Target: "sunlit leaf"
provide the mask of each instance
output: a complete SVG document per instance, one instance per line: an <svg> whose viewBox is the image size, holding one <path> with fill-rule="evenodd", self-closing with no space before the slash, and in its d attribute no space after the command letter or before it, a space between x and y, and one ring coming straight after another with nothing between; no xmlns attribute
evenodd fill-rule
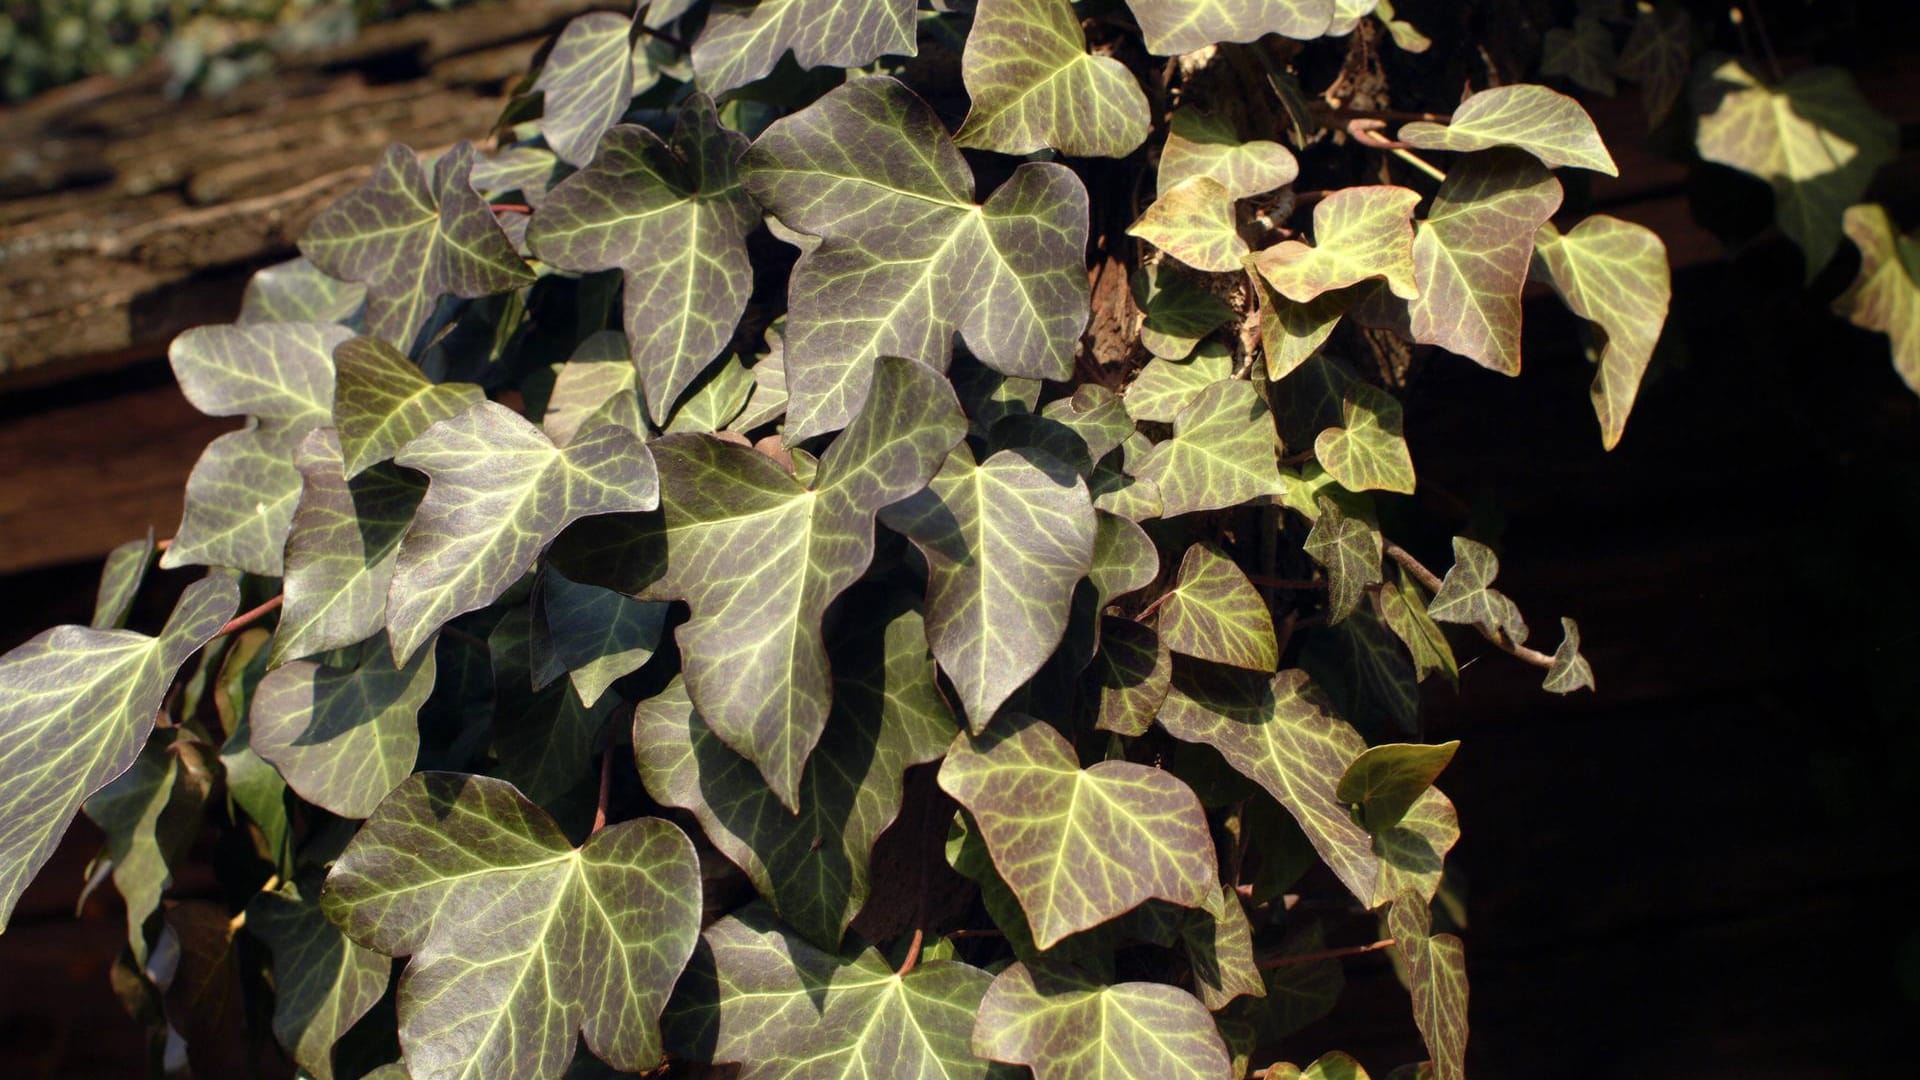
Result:
<svg viewBox="0 0 1920 1080"><path fill-rule="evenodd" d="M972 172L933 111L906 87L887 77L856 79L769 127L743 161L743 179L757 201L793 230L821 238L821 244L803 254L790 280L784 365L791 404L786 438L791 441L843 427L855 411L874 356L903 356L943 370L957 330L973 355L995 371L1019 377L1065 379L1072 369L1072 352L1088 317L1088 283L1083 269L1088 203L1079 179L1062 165L1025 163L983 204L974 204Z"/></svg>
<svg viewBox="0 0 1920 1080"><path fill-rule="evenodd" d="M1251 249L1237 232L1233 199L1218 181L1202 174L1185 180L1161 194L1126 232L1144 240L1189 266L1212 273L1238 270Z"/></svg>
<svg viewBox="0 0 1920 1080"><path fill-rule="evenodd" d="M188 587L158 638L129 631L62 626L41 633L0 658L0 801L5 824L0 826L0 930L4 929L22 890L51 855L83 801L132 766L152 729L164 695L181 665L220 630L238 608L239 592L233 577L217 574Z"/></svg>
<svg viewBox="0 0 1920 1080"><path fill-rule="evenodd" d="M1537 163L1513 151L1476 154L1455 165L1415 237L1414 257L1419 296L1410 303L1411 329L1416 341L1440 346L1509 376L1520 371L1521 298L1537 232L1560 206L1563 193L1558 181Z"/></svg>
<svg viewBox="0 0 1920 1080"><path fill-rule="evenodd" d="M1336 797L1347 804L1358 806L1362 822L1370 831L1383 832L1400 823L1414 804L1431 786L1453 757L1460 743L1456 740L1438 745L1401 743L1377 745L1369 748L1350 763L1339 780Z"/></svg>
<svg viewBox="0 0 1920 1080"><path fill-rule="evenodd" d="M1458 683L1458 665L1448 640L1429 615L1425 597L1411 576L1397 571L1379 594L1381 619L1406 646L1420 680L1435 672L1444 675L1450 683Z"/></svg>
<svg viewBox="0 0 1920 1080"><path fill-rule="evenodd" d="M1383 539L1378 529L1364 517L1346 512L1338 500L1322 495L1318 500L1319 514L1303 545L1305 552L1327 569L1329 580L1329 621L1337 624L1353 613L1363 600L1367 589L1383 580L1381 563Z"/></svg>
<svg viewBox="0 0 1920 1080"><path fill-rule="evenodd" d="M1170 597L1162 604L1157 629L1163 642L1172 652L1238 667L1273 672L1279 660L1271 614L1263 597L1226 553L1214 545L1196 544L1187 549L1178 571Z"/></svg>
<svg viewBox="0 0 1920 1080"><path fill-rule="evenodd" d="M1406 965L1415 1021L1427 1045L1432 1061L1435 1080L1464 1080L1465 1049L1468 1037L1468 989L1463 946L1457 935L1431 933L1431 914L1426 900L1414 893L1395 897L1386 924Z"/></svg>
<svg viewBox="0 0 1920 1080"><path fill-rule="evenodd" d="M1920 394L1920 239L1898 233L1883 206L1869 204L1851 207L1845 213L1844 228L1861 253L1861 266L1854 282L1834 303L1835 310L1857 326L1888 335L1895 369L1911 389Z"/></svg>
<svg viewBox="0 0 1920 1080"><path fill-rule="evenodd" d="M1603 215L1591 216L1562 236L1552 225L1543 225L1536 240L1536 255L1556 290L1574 313L1594 323L1603 344L1600 366L1590 393L1601 426L1603 445L1610 450L1617 445L1666 318L1671 297L1671 280L1664 242L1647 227Z"/></svg>
<svg viewBox="0 0 1920 1080"><path fill-rule="evenodd" d="M959 736L940 769L940 785L974 815L998 872L1019 899L1041 949L1157 898L1188 906L1213 908L1218 900L1213 845L1199 801L1181 781L1160 770L1123 761L1105 761L1083 771L1065 737L1044 722L1008 712L981 737Z"/></svg>
<svg viewBox="0 0 1920 1080"><path fill-rule="evenodd" d="M1198 393L1173 420L1173 437L1154 446L1141 462L1135 475L1154 484L1159 491L1165 516L1229 507L1281 491L1272 418L1258 391L1247 381L1231 379L1212 384Z"/></svg>
<svg viewBox="0 0 1920 1080"><path fill-rule="evenodd" d="M1084 32L1069 0L982 0L975 12L962 63L962 76L973 106L954 139L957 145L1018 155L1049 148L1074 156L1126 157L1146 139L1150 121L1147 98L1125 65L1110 56L1089 56Z"/></svg>
<svg viewBox="0 0 1920 1080"><path fill-rule="evenodd" d="M642 126L622 125L608 132L591 164L555 187L533 218L527 241L539 258L561 270L584 273L619 268L623 275L624 327L652 418L663 424L675 401L728 345L753 285L745 238L759 224L759 214L738 181L735 164L748 141L721 126L711 101L697 94L681 107L673 138L667 143Z"/></svg>
<svg viewBox="0 0 1920 1080"><path fill-rule="evenodd" d="M612 12L593 12L572 18L554 42L531 89L544 95L539 131L559 158L576 167L583 167L593 158L596 145L623 113L633 92L633 71L629 56L632 17Z"/></svg>
<svg viewBox="0 0 1920 1080"><path fill-rule="evenodd" d="M1594 677L1590 664L1580 652L1580 637L1577 625L1572 619L1563 617L1561 621L1563 630L1563 641L1553 654L1552 665L1543 683L1543 688L1550 692L1565 694L1581 689L1595 690Z"/></svg>
<svg viewBox="0 0 1920 1080"><path fill-rule="evenodd" d="M1076 1080L1085 1076L1106 1080L1230 1080L1228 1052L1205 1006L1184 991L1162 983L1136 982L1102 985L1067 965L1015 963L994 979L981 1003L973 1032L974 1050L990 1059L1032 1067L1035 1080Z"/></svg>
<svg viewBox="0 0 1920 1080"><path fill-rule="evenodd" d="M237 322L244 324L274 322L348 323L360 310L365 298L365 286L341 281L323 273L303 256L256 270L248 280Z"/></svg>
<svg viewBox="0 0 1920 1080"><path fill-rule="evenodd" d="M1324 428L1315 439L1315 458L1341 486L1351 491L1380 490L1412 494L1416 481L1412 460L1403 436L1402 408L1398 400L1385 391L1355 380L1342 389L1342 426Z"/></svg>
<svg viewBox="0 0 1920 1080"><path fill-rule="evenodd" d="M97 590L94 610L89 624L93 629L108 630L124 627L145 577L154 560L157 545L150 527L143 538L126 542L114 548L106 558Z"/></svg>
<svg viewBox="0 0 1920 1080"><path fill-rule="evenodd" d="M398 350L381 339L364 337L342 342L332 351L337 380L332 413L343 455L345 475L350 481L378 462L388 460L436 422L452 417L486 399L480 387L463 383L434 384Z"/></svg>
<svg viewBox="0 0 1920 1080"><path fill-rule="evenodd" d="M161 731L149 738L130 767L86 801L83 811L106 837L96 867L110 867L112 881L124 904L128 946L137 963L146 964L150 956L145 923L161 906L161 897L173 880L173 867L187 855L202 825L202 811L216 775L205 746L178 732Z"/></svg>
<svg viewBox="0 0 1920 1080"><path fill-rule="evenodd" d="M1323 293L1310 303L1298 304L1279 295L1262 279L1256 283L1261 295L1259 325L1268 378L1273 381L1284 379L1312 358L1326 342L1356 296L1368 287Z"/></svg>
<svg viewBox="0 0 1920 1080"><path fill-rule="evenodd" d="M1089 488L1096 509L1137 522L1161 516L1162 499L1157 485L1136 475L1154 447L1143 434L1137 432L1099 462L1089 480Z"/></svg>
<svg viewBox="0 0 1920 1080"><path fill-rule="evenodd" d="M396 668L384 640L374 640L360 650L354 667L338 667L302 660L280 666L261 680L249 713L252 749L276 767L296 793L309 802L347 818L364 818L413 771L420 740L416 717L435 682L434 649L421 647L404 667Z"/></svg>
<svg viewBox="0 0 1920 1080"><path fill-rule="evenodd" d="M704 91L715 96L764 77L789 50L802 70L820 67L859 68L884 55L915 56L915 0L716 0L691 54L697 82Z"/></svg>
<svg viewBox="0 0 1920 1080"><path fill-rule="evenodd" d="M1071 395L1049 402L1041 411L1042 417L1066 428L1081 439L1090 460L1098 461L1135 433L1134 423L1119 395L1099 384L1085 384L1075 388Z"/></svg>
<svg viewBox="0 0 1920 1080"><path fill-rule="evenodd" d="M1128 0L1150 52L1163 57L1187 53L1221 42L1251 42L1271 32L1304 41L1325 35L1335 16L1338 0Z"/></svg>
<svg viewBox="0 0 1920 1080"><path fill-rule="evenodd" d="M274 891L259 892L246 906L246 928L271 950L275 980L273 1022L275 1037L304 1072L317 1080L334 1080L333 1051L335 1043L380 1000L388 985L390 960L376 952L353 943L325 918L317 901L291 882Z"/></svg>
<svg viewBox="0 0 1920 1080"><path fill-rule="evenodd" d="M965 444L956 447L926 489L883 511L881 521L912 540L928 563L927 638L942 670L954 681L972 729L979 733L1009 696L1037 672L1060 643L1069 615L1073 590L1092 564L1096 521L1084 481L1058 461L1038 451L1003 450L977 465Z"/></svg>
<svg viewBox="0 0 1920 1080"><path fill-rule="evenodd" d="M1148 362L1128 388L1123 400L1131 416L1137 420L1170 423L1207 387L1229 379L1232 373L1231 355L1224 346L1203 346L1187 360L1154 359Z"/></svg>
<svg viewBox="0 0 1920 1080"><path fill-rule="evenodd" d="M412 955L399 989L399 1039L414 1080L480 1075L505 1078L560 1078L573 1058L577 1032L596 1056L625 1071L645 1071L663 1056L657 1019L697 940L700 920L700 875L694 847L676 827L648 817L607 826L576 850L547 815L504 781L449 773L420 773L410 778L385 800L332 866L321 901L327 916L355 942L389 956Z"/></svg>
<svg viewBox="0 0 1920 1080"><path fill-rule="evenodd" d="M1415 148L1468 152L1510 146L1531 154L1548 167L1573 166L1617 176L1618 171L1590 116L1574 99L1549 88L1527 84L1493 87L1473 94L1455 110L1449 123L1418 121L1402 126L1398 138Z"/></svg>
<svg viewBox="0 0 1920 1080"><path fill-rule="evenodd" d="M1298 164L1292 154L1278 143L1266 140L1241 141L1228 116L1218 113L1206 113L1190 106L1174 110L1157 169L1157 194L1163 195L1184 180L1197 176L1207 176L1219 182L1232 200L1268 192L1292 182L1298 174Z"/></svg>
<svg viewBox="0 0 1920 1080"><path fill-rule="evenodd" d="M1411 215L1421 195L1403 187L1362 185L1335 190L1314 205L1312 245L1296 240L1283 241L1254 255L1254 262L1261 275L1279 294L1299 304L1308 304L1326 292L1381 277L1395 295L1408 300L1418 295L1412 258L1414 235Z"/></svg>
<svg viewBox="0 0 1920 1080"><path fill-rule="evenodd" d="M1252 928L1237 892L1230 887L1223 887L1220 915L1202 911L1191 912L1181 926L1180 939L1191 966L1197 996L1210 1011L1219 1012L1241 996L1260 997L1266 994L1266 988L1255 960Z"/></svg>
<svg viewBox="0 0 1920 1080"><path fill-rule="evenodd" d="M1529 634L1518 605L1491 586L1498 573L1498 558L1490 547L1463 537L1454 537L1452 543L1455 561L1445 576L1440 589L1428 605L1428 613L1436 621L1475 626L1489 636L1500 636L1514 644L1525 643Z"/></svg>

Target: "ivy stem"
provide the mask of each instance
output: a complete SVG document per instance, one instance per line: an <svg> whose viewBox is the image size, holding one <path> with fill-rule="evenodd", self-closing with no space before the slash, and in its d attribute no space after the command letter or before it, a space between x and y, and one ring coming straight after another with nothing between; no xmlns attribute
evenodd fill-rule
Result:
<svg viewBox="0 0 1920 1080"><path fill-rule="evenodd" d="M1396 945L1394 938L1387 938L1363 945L1328 949L1305 953L1264 957L1256 960L1256 966L1262 969L1270 969L1367 954L1379 951Z"/></svg>
<svg viewBox="0 0 1920 1080"><path fill-rule="evenodd" d="M1390 153L1438 182L1444 183L1447 178L1447 174L1404 147L1394 147L1389 149Z"/></svg>
<svg viewBox="0 0 1920 1080"><path fill-rule="evenodd" d="M510 203L496 203L489 205L489 211L496 213L513 213L529 215L534 211L528 204Z"/></svg>
<svg viewBox="0 0 1920 1080"><path fill-rule="evenodd" d="M1450 114L1384 109L1358 109L1342 106L1329 108L1325 112L1325 118L1330 121L1339 122L1355 119L1380 120L1384 121L1450 123L1452 119Z"/></svg>
<svg viewBox="0 0 1920 1080"><path fill-rule="evenodd" d="M157 540L154 545L154 549L156 553L168 551L175 539L170 537Z"/></svg>
<svg viewBox="0 0 1920 1080"><path fill-rule="evenodd" d="M905 958L897 972L899 976L904 976L912 972L919 960L924 938L924 928L916 927Z"/></svg>
<svg viewBox="0 0 1920 1080"><path fill-rule="evenodd" d="M1383 551L1431 592L1437 593L1442 587L1442 579L1422 564L1410 553L1392 541L1383 541ZM1551 655L1518 643L1508 641L1504 635L1489 632L1476 626L1485 639L1506 653L1531 665L1546 670L1552 670L1554 661Z"/></svg>
<svg viewBox="0 0 1920 1080"><path fill-rule="evenodd" d="M1170 589L1155 599L1133 617L1135 622L1143 622L1149 617L1174 594L1175 590Z"/></svg>
<svg viewBox="0 0 1920 1080"><path fill-rule="evenodd" d="M263 617L279 609L283 602L283 595L277 594L271 599L248 611L238 615L224 625L214 636L218 637L232 634L246 628Z"/></svg>
<svg viewBox="0 0 1920 1080"><path fill-rule="evenodd" d="M607 822L613 755L613 747L609 746L602 756L599 785L595 816L591 828L591 833L597 833L605 827Z"/></svg>

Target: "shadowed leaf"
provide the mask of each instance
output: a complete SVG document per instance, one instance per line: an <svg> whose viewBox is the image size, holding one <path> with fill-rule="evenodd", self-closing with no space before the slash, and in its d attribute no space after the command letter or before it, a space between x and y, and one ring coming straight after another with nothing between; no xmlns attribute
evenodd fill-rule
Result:
<svg viewBox="0 0 1920 1080"><path fill-rule="evenodd" d="M1162 259L1150 269L1136 270L1131 281L1134 298L1143 315L1139 340L1155 357L1176 361L1187 358L1203 338L1227 322L1234 314L1223 300L1203 287L1173 260ZM1139 387L1137 382L1128 388L1127 400L1131 402ZM1219 357L1227 356L1224 347L1214 347L1209 354ZM1230 365L1219 376L1225 377Z"/></svg>
<svg viewBox="0 0 1920 1080"><path fill-rule="evenodd" d="M83 810L106 837L96 867L111 867L111 879L124 904L128 946L134 959L144 966L150 960L145 924L161 906L161 897L173 880L172 866L185 858L200 830L204 805L215 777L204 745L178 731L155 732L128 769L87 800Z"/></svg>
<svg viewBox="0 0 1920 1080"><path fill-rule="evenodd" d="M549 566L542 574L534 592L536 612L531 624L531 665L535 690L542 689L564 671L583 706L593 707L616 679L639 669L652 657L664 631L667 604L641 602L609 589L574 582Z"/></svg>
<svg viewBox="0 0 1920 1080"><path fill-rule="evenodd" d="M434 384L398 350L380 339L362 337L343 342L334 349L333 358L337 373L333 417L343 454L345 474L349 481L377 462L388 460L436 422L455 416L486 399L480 387L463 383Z"/></svg>
<svg viewBox="0 0 1920 1080"><path fill-rule="evenodd" d="M1416 481L1412 460L1403 436L1402 406L1391 394L1355 379L1342 388L1342 426L1324 428L1315 439L1315 458L1341 486L1351 491L1381 490L1412 494Z"/></svg>
<svg viewBox="0 0 1920 1080"><path fill-rule="evenodd" d="M1138 736L1146 733L1166 696L1171 680L1171 653L1154 629L1128 619L1106 616L1102 618L1101 645L1086 675L1097 696L1096 728L1127 736Z"/></svg>
<svg viewBox="0 0 1920 1080"><path fill-rule="evenodd" d="M1618 57L1616 71L1623 78L1639 84L1642 101L1650 126L1657 126L1668 114L1685 86L1692 65L1692 19L1683 7L1664 1L1655 6L1642 6Z"/></svg>
<svg viewBox="0 0 1920 1080"><path fill-rule="evenodd" d="M252 749L275 766L299 796L316 805L347 818L364 818L413 771L420 740L416 716L433 688L435 677L434 648L420 648L403 668L396 669L384 640L373 640L360 650L355 667L334 667L303 660L288 663L267 674L255 692L249 714Z"/></svg>
<svg viewBox="0 0 1920 1080"><path fill-rule="evenodd" d="M1542 74L1563 76L1587 91L1611 97L1618 91L1615 76L1617 63L1614 51L1612 31L1597 17L1584 13L1576 16L1572 27L1553 27L1543 38L1540 70Z"/></svg>
<svg viewBox="0 0 1920 1080"><path fill-rule="evenodd" d="M1336 499L1323 495L1317 499L1319 514L1303 546L1306 553L1328 570L1329 582L1329 621L1337 624L1355 612L1364 598L1368 587L1382 582L1383 537L1374 525L1363 517L1348 514Z"/></svg>
<svg viewBox="0 0 1920 1080"><path fill-rule="evenodd" d="M1460 744L1456 741L1435 745L1403 743L1378 745L1369 748L1350 763L1339 780L1336 797L1347 804L1359 806L1363 824L1372 832L1383 832L1398 824L1414 804L1431 786L1453 757Z"/></svg>
<svg viewBox="0 0 1920 1080"><path fill-rule="evenodd" d="M1464 1080L1464 1062L1468 1031L1468 989L1463 946L1457 935L1431 933L1431 916L1426 899L1411 893L1395 897L1387 922L1388 933L1398 942L1395 947L1405 960L1415 1022L1426 1043L1432 1059L1435 1080Z"/></svg>
<svg viewBox="0 0 1920 1080"><path fill-rule="evenodd" d="M390 961L379 953L354 944L327 920L316 900L303 894L296 885L288 884L275 891L258 893L246 906L246 929L265 943L273 955L274 989L273 1034L303 1071L317 1080L334 1080L332 1053L335 1043L380 1000L388 985Z"/></svg>

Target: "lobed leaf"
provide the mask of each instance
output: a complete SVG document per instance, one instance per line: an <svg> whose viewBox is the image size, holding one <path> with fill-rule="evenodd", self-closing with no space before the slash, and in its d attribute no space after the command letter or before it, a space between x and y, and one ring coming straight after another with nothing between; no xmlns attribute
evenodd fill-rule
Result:
<svg viewBox="0 0 1920 1080"><path fill-rule="evenodd" d="M716 0L691 53L696 82L709 94L719 95L767 76L789 50L799 68L860 68L885 55L916 56L914 0Z"/></svg>
<svg viewBox="0 0 1920 1080"><path fill-rule="evenodd" d="M962 60L962 77L973 105L954 139L959 146L1019 155L1050 148L1072 156L1125 157L1145 141L1150 124L1147 98L1126 66L1112 57L1088 55L1085 35L1069 0L982 0L975 12Z"/></svg>
<svg viewBox="0 0 1920 1080"><path fill-rule="evenodd" d="M630 45L633 17L612 12L592 12L570 19L553 44L530 90L544 95L539 131L558 158L575 167L586 167L603 135L618 121L634 91Z"/></svg>
<svg viewBox="0 0 1920 1080"><path fill-rule="evenodd" d="M1639 84L1643 105L1650 126L1657 126L1666 118L1685 86L1692 67L1692 19L1683 7L1667 2L1641 7L1617 59L1616 70L1621 77Z"/></svg>
<svg viewBox="0 0 1920 1080"><path fill-rule="evenodd" d="M1612 31L1595 15L1583 13L1576 16L1571 27L1553 27L1543 38L1540 70L1542 74L1562 76L1585 90L1610 97L1617 92L1616 74L1617 62L1615 57Z"/></svg>
<svg viewBox="0 0 1920 1080"><path fill-rule="evenodd" d="M1342 426L1324 428L1314 440L1315 457L1333 479L1349 491L1381 490L1412 494L1416 483L1413 463L1403 435L1402 406L1390 393L1353 379L1341 387Z"/></svg>
<svg viewBox="0 0 1920 1080"><path fill-rule="evenodd" d="M1172 437L1154 446L1142 459L1134 475L1156 487L1162 500L1161 511L1167 517L1236 505L1281 491L1272 418L1258 391L1246 380L1228 379L1202 389L1174 419Z"/></svg>
<svg viewBox="0 0 1920 1080"><path fill-rule="evenodd" d="M1221 113L1206 113L1189 106L1173 111L1157 170L1157 195L1163 195L1186 179L1198 176L1210 177L1220 184L1231 199L1248 198L1290 184L1298 176L1298 162L1281 144L1266 140L1241 141L1229 118Z"/></svg>
<svg viewBox="0 0 1920 1080"><path fill-rule="evenodd" d="M1214 293L1204 288L1188 273L1180 269L1175 261L1162 259L1151 268L1136 271L1131 281L1134 298L1143 315L1139 340L1155 357L1173 361L1187 359L1204 338L1232 318L1233 310ZM1129 401L1138 388L1137 383L1128 390ZM1211 354L1224 357L1224 350L1216 348ZM1231 363L1220 375L1224 379Z"/></svg>
<svg viewBox="0 0 1920 1080"><path fill-rule="evenodd" d="M251 748L276 768L298 795L315 805L346 818L364 819L413 771L420 741L417 714L435 685L434 649L420 648L403 667L396 667L384 641L374 640L360 650L351 668L301 660L282 665L265 676L254 694L249 714Z"/></svg>
<svg viewBox="0 0 1920 1080"><path fill-rule="evenodd" d="M668 610L667 604L640 602L612 590L572 581L551 566L544 569L535 587L531 636L533 689L542 689L564 671L583 707L592 708L616 680L642 667L653 655L663 634Z"/></svg>
<svg viewBox="0 0 1920 1080"><path fill-rule="evenodd" d="M1338 0L1127 0L1145 38L1148 51L1156 55L1171 56L1192 52L1220 42L1252 42L1270 33L1299 40L1314 39L1327 33L1335 18Z"/></svg>
<svg viewBox="0 0 1920 1080"><path fill-rule="evenodd" d="M1551 665L1542 687L1550 692L1564 694L1580 689L1594 690L1595 686L1591 666L1580 652L1580 637L1577 625L1572 619L1563 617L1561 621L1563 630L1563 641L1553 655Z"/></svg>
<svg viewBox="0 0 1920 1080"><path fill-rule="evenodd" d="M1190 359L1174 360L1157 357L1147 363L1127 388L1124 403L1133 420L1170 423L1203 391L1213 384L1226 381L1232 377L1232 358L1225 346L1209 345L1196 350Z"/></svg>
<svg viewBox="0 0 1920 1080"><path fill-rule="evenodd" d="M270 950L274 977L273 1033L278 1041L301 1069L315 1080L334 1080L333 1047L382 997L388 985L390 961L379 953L353 943L325 918L318 901L290 882L276 890L259 892L246 906L246 928Z"/></svg>
<svg viewBox="0 0 1920 1080"><path fill-rule="evenodd" d="M1523 644L1528 636L1528 629L1516 603L1490 586L1498 573L1498 559L1490 547L1463 537L1454 537L1452 542L1455 561L1428 607L1428 613L1436 621L1474 626L1489 637L1503 637L1512 644Z"/></svg>
<svg viewBox="0 0 1920 1080"><path fill-rule="evenodd" d="M1224 186L1210 176L1200 175L1182 181L1158 197L1126 232L1146 241L1194 269L1212 272L1237 271L1251 250L1237 231L1234 201Z"/></svg>
<svg viewBox="0 0 1920 1080"><path fill-rule="evenodd" d="M1169 597L1162 605L1156 628L1164 644L1171 652L1247 669L1272 672L1280 659L1271 616L1265 600L1240 569L1218 546L1197 543L1186 550Z"/></svg>
<svg viewBox="0 0 1920 1080"><path fill-rule="evenodd" d="M1861 265L1854 282L1834 302L1834 310L1859 327L1888 335L1895 370L1911 389L1920 394L1920 239L1898 233L1884 208L1874 203L1847 208L1843 227L1860 251Z"/></svg>
<svg viewBox="0 0 1920 1080"><path fill-rule="evenodd" d="M1073 1080L1084 1076L1116 1080L1228 1080L1231 1074L1226 1047L1205 1007L1184 991L1161 983L1137 982L1101 985L1072 967L1056 963L1014 963L994 979L981 1002L972 1033L975 1051L994 1060L1032 1067L1035 1080Z"/></svg>
<svg viewBox="0 0 1920 1080"><path fill-rule="evenodd" d="M1296 240L1284 241L1253 255L1254 265L1269 284L1284 297L1298 304L1309 304L1326 292L1381 277L1396 296L1409 300L1418 296L1412 255L1414 234L1411 214L1421 197L1417 192L1395 186L1363 185L1335 190L1314 207L1313 245Z"/></svg>
<svg viewBox="0 0 1920 1080"><path fill-rule="evenodd" d="M1171 687L1171 653L1156 630L1132 620L1103 615L1099 649L1086 675L1096 695L1096 728L1126 736L1145 735Z"/></svg>
<svg viewBox="0 0 1920 1080"><path fill-rule="evenodd" d="M487 399L480 387L463 383L435 384L398 350L378 338L359 337L342 342L333 349L336 384L332 412L348 481L378 462L389 460L436 422L450 418Z"/></svg>
<svg viewBox="0 0 1920 1080"><path fill-rule="evenodd" d="M1387 918L1388 933L1396 940L1396 949L1406 962L1407 979L1413 1002L1414 1019L1431 1054L1434 1080L1464 1080L1465 1049L1468 1036L1468 989L1462 940L1452 934L1432 934L1428 902L1415 893L1396 897Z"/></svg>
<svg viewBox="0 0 1920 1080"><path fill-rule="evenodd" d="M1319 513L1303 545L1304 551L1329 571L1329 622L1338 624L1359 609L1369 587L1382 583L1383 538L1376 526L1362 516L1348 514L1336 499L1321 494L1317 501Z"/></svg>
<svg viewBox="0 0 1920 1080"><path fill-rule="evenodd" d="M1563 236L1551 224L1543 225L1536 239L1536 256L1558 293L1575 314L1595 324L1603 343L1600 367L1591 390L1593 405L1601 424L1603 445L1608 449L1616 447L1665 322L1671 297L1671 279L1664 243L1647 227L1602 215L1587 218Z"/></svg>

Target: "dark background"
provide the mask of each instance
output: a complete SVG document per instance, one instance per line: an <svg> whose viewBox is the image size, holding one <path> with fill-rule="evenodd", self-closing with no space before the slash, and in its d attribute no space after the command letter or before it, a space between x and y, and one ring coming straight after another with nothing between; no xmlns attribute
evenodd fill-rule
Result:
<svg viewBox="0 0 1920 1080"><path fill-rule="evenodd" d="M1908 914L1920 880L1920 846L1907 812L1920 778L1920 402L1892 373L1885 339L1852 329L1825 307L1854 273L1852 246L1808 289L1797 251L1766 229L1767 190L1723 171L1681 168L1652 158L1632 99L1594 104L1624 173L1569 200L1652 225L1666 237L1676 265L1674 314L1620 449L1603 453L1588 403L1578 324L1546 296L1529 303L1525 374L1509 380L1442 354L1423 358L1405 395L1423 513L1440 527L1402 540L1431 566L1446 566L1448 531L1475 534L1503 552L1501 587L1520 603L1545 644L1560 613L1579 620L1599 691L1561 699L1538 691L1538 672L1491 650L1466 649L1460 692L1429 686L1429 736L1464 740L1443 785L1458 805L1464 834L1453 860L1467 898L1473 1073L1486 1077L1846 1077L1913 1074L1911 1041L1920 1027L1920 930ZM54 623L87 620L100 550L150 524L168 534L187 466L220 423L199 418L179 399L157 350L134 348L75 378L0 377L0 547L44 553L0 577L0 649ZM105 974L121 940L121 913L107 894L73 918L72 902L97 837L83 821L26 897L0 947L0 1076L135 1076L141 1036L113 999ZM1802 38L1793 20L1817 19L1819 6L1784 3L1773 33L1788 62L1845 62L1878 106L1903 122L1905 154L1870 193L1909 227L1920 223L1920 69L1913 5L1889 6L1866 33ZM1346 1048L1377 1072L1423 1056L1402 992L1383 958L1353 959L1340 1010L1298 1038L1294 1058ZM209 888L188 877L175 895Z"/></svg>

